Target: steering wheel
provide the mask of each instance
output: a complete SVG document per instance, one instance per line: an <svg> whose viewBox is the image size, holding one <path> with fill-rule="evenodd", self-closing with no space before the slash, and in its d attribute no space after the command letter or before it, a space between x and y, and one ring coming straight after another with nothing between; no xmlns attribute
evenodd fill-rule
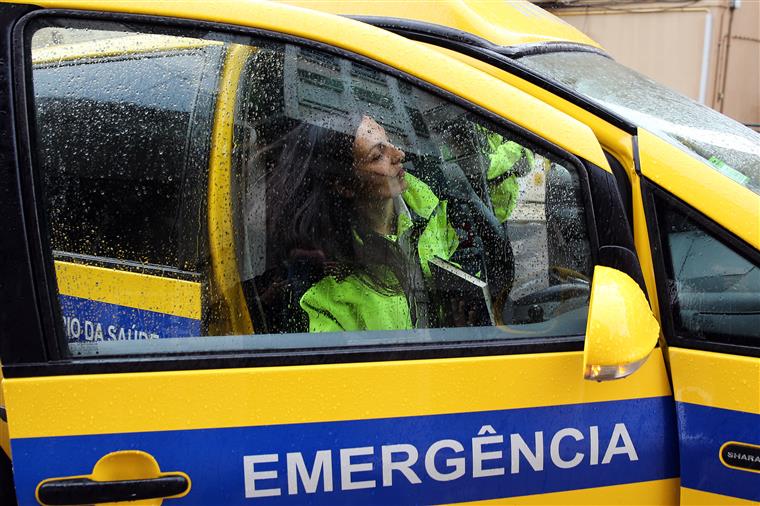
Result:
<svg viewBox="0 0 760 506"><path fill-rule="evenodd" d="M590 295L591 281L583 274L573 270L553 265L549 269L550 279L560 282L523 296L518 299L509 301L500 308L498 313L503 321L511 324L536 323L551 319L558 315L581 306L586 303Z"/></svg>

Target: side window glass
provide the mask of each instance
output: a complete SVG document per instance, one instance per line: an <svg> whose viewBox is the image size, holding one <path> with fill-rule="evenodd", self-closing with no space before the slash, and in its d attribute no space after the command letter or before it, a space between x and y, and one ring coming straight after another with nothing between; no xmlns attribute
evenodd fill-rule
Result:
<svg viewBox="0 0 760 506"><path fill-rule="evenodd" d="M214 57L215 47L186 49L176 48L184 39L171 37L139 43L134 35L117 32L44 28L36 32L32 41L34 65L33 78L37 133L37 154L49 201L52 248L57 251L167 266L185 270L196 270L198 261L193 237L180 231L187 212L183 184L190 177L206 170L209 133L196 128L210 112L199 107L203 95L214 91L203 79L204 69ZM107 45L121 46L121 53L100 55ZM70 44L55 44L56 36L65 38ZM195 143L196 137L205 137L205 142Z"/></svg>
<svg viewBox="0 0 760 506"><path fill-rule="evenodd" d="M579 173L573 165L451 103L407 83L356 62L292 45L259 52L249 60L237 105L234 159L239 171L233 201L241 204L237 217L240 275L254 327L269 333L301 333L478 327L482 330L435 333L435 340L495 339L522 336L582 335L585 329L591 258ZM428 333L407 333L405 339L431 339Z"/></svg>
<svg viewBox="0 0 760 506"><path fill-rule="evenodd" d="M68 345L73 354L93 355L259 349L286 349L579 336L585 331L592 263L580 169L574 162L460 106L365 64L302 46L250 40L205 40L126 31L121 24L117 31L42 27L32 36L32 79L37 117L35 140Z"/></svg>
<svg viewBox="0 0 760 506"><path fill-rule="evenodd" d="M709 232L686 214L663 198L657 198L657 213L660 224L668 279L668 289L674 309L673 313L676 332L682 337L753 346L760 344L758 333L760 326L760 267Z"/></svg>
<svg viewBox="0 0 760 506"><path fill-rule="evenodd" d="M58 297L67 340L72 348L99 341L121 341L196 336L202 331L208 285L205 279L205 197L215 85L214 66L220 61L221 45L183 38L74 27L66 28L43 26L33 33L31 43L36 159L38 164L58 286Z"/></svg>

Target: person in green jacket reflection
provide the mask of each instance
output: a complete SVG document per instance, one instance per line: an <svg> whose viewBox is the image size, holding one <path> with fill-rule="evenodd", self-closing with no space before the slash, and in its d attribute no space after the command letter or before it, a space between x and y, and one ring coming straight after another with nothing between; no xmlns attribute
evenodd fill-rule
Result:
<svg viewBox="0 0 760 506"><path fill-rule="evenodd" d="M300 309L307 314L309 332L373 330L397 330L428 327L432 317L426 287L430 272L428 261L435 256L449 260L460 244L457 235L447 218L447 202L439 199L424 182L406 172L403 166L405 153L391 143L383 127L369 116L354 117L348 127L334 129L304 123L288 134L273 176L268 204L271 236L286 257L309 267L299 269L301 289L294 291Z"/></svg>
<svg viewBox="0 0 760 506"><path fill-rule="evenodd" d="M496 217L501 224L508 220L516 205L519 195L519 189L517 178L526 175L534 165L534 156L532 151L513 141L505 141L500 134L483 129L488 145L489 167L487 173L488 190Z"/></svg>

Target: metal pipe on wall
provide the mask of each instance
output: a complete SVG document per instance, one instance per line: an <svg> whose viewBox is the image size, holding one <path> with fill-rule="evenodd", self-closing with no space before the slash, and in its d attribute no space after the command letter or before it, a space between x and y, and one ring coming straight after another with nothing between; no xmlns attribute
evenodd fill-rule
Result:
<svg viewBox="0 0 760 506"><path fill-rule="evenodd" d="M705 25L703 43L703 50L701 66L699 90L698 100L700 104L705 105L707 90L709 69L710 51L712 38L713 22L713 17L711 12L707 10L705 21Z"/></svg>
<svg viewBox="0 0 760 506"><path fill-rule="evenodd" d="M721 88L718 94L719 104L719 110L722 114L724 111L725 97L725 92L728 80L727 78L731 44L733 25L734 16L736 9L740 7L741 0L729 0L729 14L728 29L726 37L726 47L724 55L725 55L723 65Z"/></svg>

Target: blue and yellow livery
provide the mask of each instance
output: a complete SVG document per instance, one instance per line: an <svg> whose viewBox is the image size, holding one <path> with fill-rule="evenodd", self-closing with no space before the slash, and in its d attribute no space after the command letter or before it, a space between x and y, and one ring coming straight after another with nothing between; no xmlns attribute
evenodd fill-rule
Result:
<svg viewBox="0 0 760 506"><path fill-rule="evenodd" d="M83 265L70 262L58 261L56 267L61 310L68 342L88 342L108 340L134 340L185 337L200 335L201 329L202 304L201 283L168 277L95 266Z"/></svg>
<svg viewBox="0 0 760 506"><path fill-rule="evenodd" d="M618 65L592 40L530 2L415 1L400 12L397 1L165 2L62 0L2 2L0 10L0 145L0 281L0 504L105 504L753 504L760 501L760 136ZM414 327L311 333L302 297L316 282L329 277L336 288L349 279L371 299L394 296ZM417 267L427 218L414 215L401 197L410 177L426 186L454 250L432 270ZM507 217L498 213L488 185L507 182L515 202ZM517 148L491 182L488 167L502 143ZM337 289L331 295L349 316L367 309ZM401 220L410 225L400 235L388 226Z"/></svg>

